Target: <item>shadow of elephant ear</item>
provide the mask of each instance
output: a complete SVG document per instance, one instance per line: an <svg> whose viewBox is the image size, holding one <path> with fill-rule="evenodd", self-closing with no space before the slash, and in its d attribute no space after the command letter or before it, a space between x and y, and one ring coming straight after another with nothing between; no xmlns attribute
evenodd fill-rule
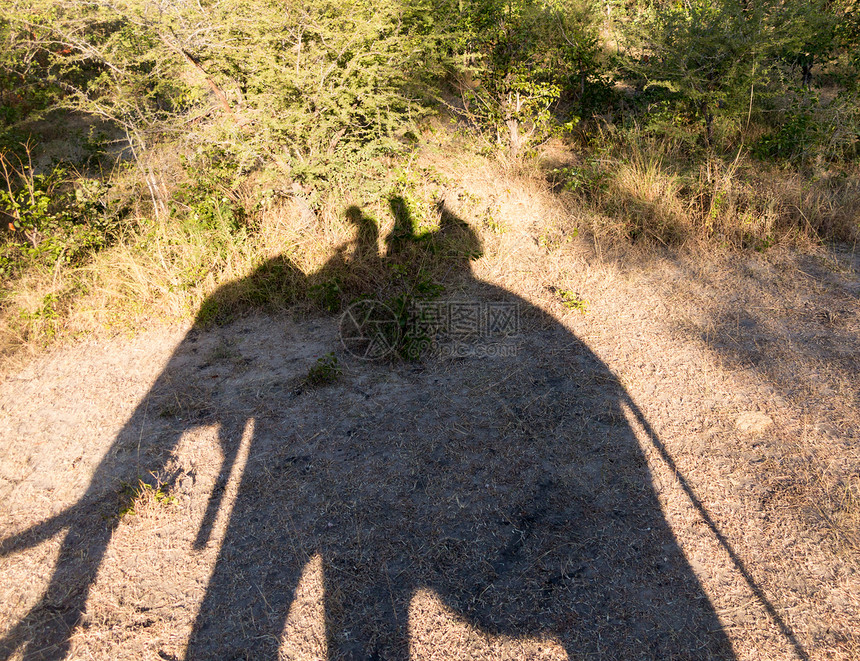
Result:
<svg viewBox="0 0 860 661"><path fill-rule="evenodd" d="M451 210L446 199L442 198L437 202L436 207L440 217L440 223L439 230L433 234L433 237L437 252L449 259L457 259L469 261L480 258L483 254L483 247L479 236L466 222Z"/></svg>
<svg viewBox="0 0 860 661"><path fill-rule="evenodd" d="M273 312L285 309L305 296L307 288L307 277L287 256L279 255L264 262L249 275L221 286L202 303L195 318L194 328L204 328L228 323L237 318L252 312Z"/></svg>

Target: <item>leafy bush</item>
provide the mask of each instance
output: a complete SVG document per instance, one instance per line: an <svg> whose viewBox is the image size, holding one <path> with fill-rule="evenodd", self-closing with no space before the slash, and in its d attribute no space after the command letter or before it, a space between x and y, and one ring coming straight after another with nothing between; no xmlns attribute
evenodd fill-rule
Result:
<svg viewBox="0 0 860 661"><path fill-rule="evenodd" d="M75 179L64 165L56 165L44 172L37 173L29 156L31 148L25 144L26 161L7 151L0 151L0 174L2 181L0 192L0 213L6 218L8 233L5 242L4 263L0 265L0 271L7 274L18 261L14 254L37 261L44 258L52 262L62 259L69 264L80 256L104 246L111 238L121 214L118 209L109 210L105 201L109 186L98 180L79 177Z"/></svg>
<svg viewBox="0 0 860 661"><path fill-rule="evenodd" d="M754 147L754 151L759 157L781 159L796 159L801 160L809 157L816 146L820 143L822 126L816 121L815 112L818 100L815 96L804 100L796 98L791 106L784 114L784 120L777 130L763 136Z"/></svg>
<svg viewBox="0 0 860 661"><path fill-rule="evenodd" d="M335 354L331 352L319 358L316 363L310 368L306 377L305 381L309 386L316 387L330 384L336 382L342 373L342 369Z"/></svg>
<svg viewBox="0 0 860 661"><path fill-rule="evenodd" d="M479 127L495 134L496 141L507 145L514 155L519 155L530 141L545 138L554 125L554 112L562 101L579 101L581 108L592 85L599 83L602 71L595 10L589 0L560 0L550 3L527 0L477 0L455 5L444 3L436 11L448 28L446 37L442 38L443 50L450 54L446 62L461 98L457 106L450 106Z"/></svg>
<svg viewBox="0 0 860 661"><path fill-rule="evenodd" d="M700 124L706 144L712 145L716 115L725 116L738 124L744 123L748 126L754 111L763 108L769 100L785 95L798 81L808 86L814 64L829 61L834 47L833 30L837 18L819 2L810 3L793 0L786 2L738 3L733 0L697 0L684 3L637 4L635 18L626 29L627 51L626 71L639 78L643 86L662 89L664 98L683 108L689 119ZM802 69L801 79L793 83L792 69Z"/></svg>

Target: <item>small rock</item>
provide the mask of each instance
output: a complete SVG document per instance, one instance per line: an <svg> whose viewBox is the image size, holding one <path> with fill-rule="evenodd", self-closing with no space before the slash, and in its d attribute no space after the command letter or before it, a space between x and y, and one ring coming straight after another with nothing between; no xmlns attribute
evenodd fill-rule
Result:
<svg viewBox="0 0 860 661"><path fill-rule="evenodd" d="M773 420L768 415L758 412L744 412L737 417L736 422L736 426L738 430L744 433L761 433L773 424Z"/></svg>

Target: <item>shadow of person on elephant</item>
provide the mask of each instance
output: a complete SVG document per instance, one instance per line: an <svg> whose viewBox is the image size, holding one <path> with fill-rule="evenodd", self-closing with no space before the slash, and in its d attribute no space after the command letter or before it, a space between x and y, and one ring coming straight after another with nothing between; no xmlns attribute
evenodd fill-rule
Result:
<svg viewBox="0 0 860 661"><path fill-rule="evenodd" d="M473 277L468 260L481 252L477 235L444 206L438 231L418 237L407 203L395 197L390 204L396 221L384 255L370 255L384 274L372 303L385 305L403 333L388 356L361 362L341 348L345 371L337 385L307 391L265 419L258 419L227 533L192 634L187 658L278 658L285 620L302 574L317 556L322 562L327 655L333 659L408 659L427 594L479 632L492 635L554 641L572 658L733 658L732 647L663 516L645 459L629 420L644 419L614 375L577 336L526 301ZM422 298L428 273L444 273L445 294ZM404 292L413 292L411 321L404 322L399 308ZM372 233L361 248L372 251L379 237ZM397 277L409 284L397 294Z"/></svg>
<svg viewBox="0 0 860 661"><path fill-rule="evenodd" d="M469 262L481 253L477 235L442 202L437 229L419 228L403 198L390 199L395 225L380 253L377 225L356 207L346 212L358 238L342 248L319 271L306 276L286 258L269 259L245 279L224 286L203 303L196 322L100 464L85 495L67 510L0 544L2 555L14 552L66 531L50 584L39 603L0 642L2 659L23 646L25 658L64 658L119 518L100 514L115 507L117 483L145 473L131 455L141 442L146 472L163 470L182 435L197 426L218 424L222 459L221 473L209 497L193 546L209 544L230 475L242 469L224 538L188 643L186 659L278 659L286 620L302 574L315 557L322 559L326 653L330 659L409 659L427 596L478 632L493 636L551 641L573 658L666 659L731 659L734 654L719 621L664 518L631 420L648 425L615 376L578 337L528 302L473 276ZM244 312L314 298L326 310L369 303L393 321L383 355L364 361L346 344L332 347L344 370L333 384L256 394L209 391L207 403L181 415L153 420L151 413L195 387L208 368L201 346L213 332L226 333ZM243 430L251 430L243 461L238 461Z"/></svg>

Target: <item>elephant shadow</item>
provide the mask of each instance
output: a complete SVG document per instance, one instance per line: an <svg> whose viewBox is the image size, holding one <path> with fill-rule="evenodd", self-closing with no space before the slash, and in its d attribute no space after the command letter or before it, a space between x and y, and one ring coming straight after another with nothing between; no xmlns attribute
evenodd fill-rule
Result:
<svg viewBox="0 0 860 661"><path fill-rule="evenodd" d="M556 320L521 298L474 277L469 263L480 251L480 242L469 226L441 205L439 229L420 236L403 199L391 199L396 224L381 255L376 224L355 207L346 214L357 227L357 239L308 277L284 257L267 261L246 278L218 289L202 306L197 321L106 456L82 500L56 516L0 544L0 553L11 553L67 530L51 581L40 602L0 643L2 659L23 645L25 658L64 658L117 522L97 515L110 504L117 475L139 471L128 464L132 446L147 438L144 451L154 471L162 468L183 434L197 425L217 423L223 459L219 480L209 497L194 546L210 544L228 477L244 461L221 548L188 642L186 659L279 658L285 622L302 576L313 558L322 558L326 654L333 659L406 659L413 653L422 595L429 595L483 636L552 641L571 658L668 659L734 659L729 640L665 519L632 421L648 425L611 370L579 339ZM333 385L271 391L262 407L259 393L220 392L199 412L154 419L145 412L182 397L209 369L199 348L209 334L230 332L231 320L274 300L284 306L315 295L323 308L344 306L354 299L384 303L400 333L380 360L362 360L346 345L336 350L344 371ZM417 326L421 349L418 361L397 356ZM254 429L242 451L243 430Z"/></svg>

